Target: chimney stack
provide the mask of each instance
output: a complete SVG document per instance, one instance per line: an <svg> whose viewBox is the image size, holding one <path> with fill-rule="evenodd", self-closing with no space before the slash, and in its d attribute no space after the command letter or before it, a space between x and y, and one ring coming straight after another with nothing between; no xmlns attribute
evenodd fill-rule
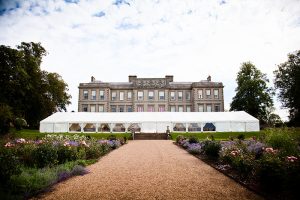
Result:
<svg viewBox="0 0 300 200"><path fill-rule="evenodd" d="M95 82L95 77L93 76L91 76L91 82Z"/></svg>

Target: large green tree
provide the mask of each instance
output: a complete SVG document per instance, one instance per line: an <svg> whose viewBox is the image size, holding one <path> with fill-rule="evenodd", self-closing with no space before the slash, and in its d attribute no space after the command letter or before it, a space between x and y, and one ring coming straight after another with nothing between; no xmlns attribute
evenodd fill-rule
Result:
<svg viewBox="0 0 300 200"><path fill-rule="evenodd" d="M292 125L300 126L300 49L288 55L288 60L282 64L278 65L278 70L274 71L275 77L274 85L275 83L275 88L279 90L278 96L282 103L283 107L289 109L289 115L290 121Z"/></svg>
<svg viewBox="0 0 300 200"><path fill-rule="evenodd" d="M42 62L42 58L47 54L46 50L42 47L40 43L27 43L23 42L15 49L8 46L0 45L0 103L10 106L15 117L20 117L25 118L29 125L33 127L37 127L40 120L54 113L52 112L66 110L66 105L70 104L70 100L71 96L67 93L68 89L67 85L59 75L55 73L51 73L41 70L40 66Z"/></svg>
<svg viewBox="0 0 300 200"><path fill-rule="evenodd" d="M253 116L257 118L262 122L266 122L268 111L273 105L272 96L274 95L272 89L267 86L268 79L266 78L266 74L264 74L259 70L250 62L242 63L240 70L237 75L236 81L238 86L235 90L236 94L233 99L230 105L230 111L245 111Z"/></svg>

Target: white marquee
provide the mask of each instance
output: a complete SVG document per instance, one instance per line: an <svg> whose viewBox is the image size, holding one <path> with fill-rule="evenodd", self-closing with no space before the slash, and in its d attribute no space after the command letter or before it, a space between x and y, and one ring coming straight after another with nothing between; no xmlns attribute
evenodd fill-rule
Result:
<svg viewBox="0 0 300 200"><path fill-rule="evenodd" d="M186 132L203 132L207 131L230 132L259 131L259 120L243 111L239 111L237 112L146 112L102 113L80 112L58 112L48 117L40 122L40 132L52 133L63 132L128 132L132 131L146 133L165 133L168 127L171 132L175 131Z"/></svg>

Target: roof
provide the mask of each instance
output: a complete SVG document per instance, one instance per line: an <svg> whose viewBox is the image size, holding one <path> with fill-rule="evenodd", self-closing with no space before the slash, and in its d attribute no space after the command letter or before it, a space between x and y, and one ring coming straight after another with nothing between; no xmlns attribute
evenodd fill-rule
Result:
<svg viewBox="0 0 300 200"><path fill-rule="evenodd" d="M90 123L104 122L111 123L128 123L151 122L258 122L258 120L244 111L239 111L235 112L120 112L107 112L103 113L81 112L58 112L53 114L40 122L43 123L67 123L65 122L79 123L83 122L85 123L89 122Z"/></svg>

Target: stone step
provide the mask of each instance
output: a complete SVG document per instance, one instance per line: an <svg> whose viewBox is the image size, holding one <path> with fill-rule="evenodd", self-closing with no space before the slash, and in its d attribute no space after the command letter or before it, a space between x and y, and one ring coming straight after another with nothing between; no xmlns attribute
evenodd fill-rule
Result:
<svg viewBox="0 0 300 200"><path fill-rule="evenodd" d="M135 133L134 135L134 139L137 140L166 140L167 138L167 134L165 133Z"/></svg>

